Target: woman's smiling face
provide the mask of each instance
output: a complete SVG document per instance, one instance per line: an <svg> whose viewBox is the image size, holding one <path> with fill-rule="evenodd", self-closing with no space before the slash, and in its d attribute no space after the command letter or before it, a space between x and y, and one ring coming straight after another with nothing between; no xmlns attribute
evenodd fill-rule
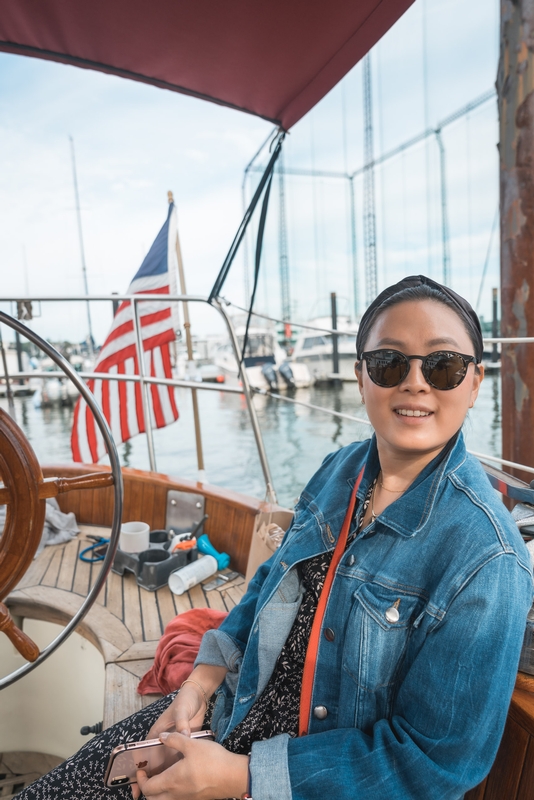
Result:
<svg viewBox="0 0 534 800"><path fill-rule="evenodd" d="M474 363L469 364L466 376L458 387L444 391L433 388L426 381L421 371L422 361L411 360L408 375L399 385L389 388L377 386L370 378L364 361L356 373L369 418L376 433L379 453L395 458L420 457L427 453L429 462L461 427L468 410L475 402L483 375L483 366L477 375ZM365 350L394 349L406 355L427 355L438 350L449 350L474 356L473 344L459 316L451 308L438 301L426 299L402 302L387 309L378 316L365 343Z"/></svg>

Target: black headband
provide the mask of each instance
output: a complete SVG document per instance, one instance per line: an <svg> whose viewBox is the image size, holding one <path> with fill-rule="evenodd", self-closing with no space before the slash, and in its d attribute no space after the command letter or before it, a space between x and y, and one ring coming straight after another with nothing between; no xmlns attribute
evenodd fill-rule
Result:
<svg viewBox="0 0 534 800"><path fill-rule="evenodd" d="M406 289L425 285L439 292L452 302L459 315L465 323L475 346L475 355L478 364L482 361L483 347L483 341L479 318L470 304L450 288L440 284L425 276L424 275L406 277L399 282L387 288L377 296L364 313L360 322L356 342L357 359L361 359L363 348L371 327L376 317L381 310L384 303L390 298Z"/></svg>

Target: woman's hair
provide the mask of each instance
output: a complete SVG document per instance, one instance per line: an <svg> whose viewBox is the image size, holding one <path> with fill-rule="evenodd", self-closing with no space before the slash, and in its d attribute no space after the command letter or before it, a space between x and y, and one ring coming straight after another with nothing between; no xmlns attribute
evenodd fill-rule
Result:
<svg viewBox="0 0 534 800"><path fill-rule="evenodd" d="M364 313L360 322L356 342L357 359L360 359L371 330L380 314L389 308L403 302L427 300L428 299L441 303L455 312L461 321L472 342L477 363L481 363L483 351L483 342L480 324L477 314L467 301L452 290L424 276L411 276L384 290L373 302Z"/></svg>

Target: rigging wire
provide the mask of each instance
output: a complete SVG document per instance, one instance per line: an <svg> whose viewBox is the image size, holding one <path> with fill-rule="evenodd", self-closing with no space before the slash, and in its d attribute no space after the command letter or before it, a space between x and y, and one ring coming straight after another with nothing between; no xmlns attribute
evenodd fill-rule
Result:
<svg viewBox="0 0 534 800"><path fill-rule="evenodd" d="M255 268L253 289L249 307L244 337L240 364L242 365L245 355L248 342L248 334L256 293L260 268L261 261L263 240L268 208L274 170L271 170L267 179L258 228L255 259Z"/></svg>
<svg viewBox="0 0 534 800"><path fill-rule="evenodd" d="M266 186L270 184L274 168L281 151L283 141L285 137L285 131L279 131L276 138L271 144L274 149L267 166L264 171L257 188L244 216L225 259L209 295L208 302L211 304L215 298L219 295L226 279L238 249L241 243L256 206Z"/></svg>
<svg viewBox="0 0 534 800"><path fill-rule="evenodd" d="M405 273L407 270L407 263L406 259L407 253L407 218L406 211L407 207L406 184L406 162L405 164L406 155L404 151L402 154L402 191L403 201L402 205L403 209L403 247L404 267Z"/></svg>
<svg viewBox="0 0 534 800"><path fill-rule="evenodd" d="M468 113L465 118L466 120L466 153L467 167L466 171L467 189L467 218L468 240L468 254L469 276L469 288L471 292L473 278L472 269L473 265L472 252L472 205L471 182L471 172L470 131L470 114Z"/></svg>
<svg viewBox="0 0 534 800"><path fill-rule="evenodd" d="M354 263L351 254L353 254L352 239L352 230L351 226L352 222L351 212L352 202L350 195L352 188L350 182L348 186L348 194L345 190L345 210L347 245L347 285L349 298L352 298L352 307L356 308L356 297L353 293L355 288L353 271L354 269ZM345 174L349 173L348 162L348 140L347 119L346 96L346 83L344 79L341 83L341 104L342 126L343 162L343 166Z"/></svg>
<svg viewBox="0 0 534 800"><path fill-rule="evenodd" d="M321 271L319 267L319 246L317 216L317 203L316 182L312 180L313 223L314 245L315 269L315 275L317 299L319 302L322 292ZM314 118L314 109L311 110L310 117L310 132L311 156L312 172L315 173L315 141Z"/></svg>
<svg viewBox="0 0 534 800"><path fill-rule="evenodd" d="M380 208L381 212L380 217L381 259L381 274L385 277L387 273L388 260L387 255L386 205L385 174L385 168L382 166L379 171L380 189ZM377 45L377 75L378 97L379 147L380 154L384 153L384 128L383 97L382 66L381 53L382 55L381 41Z"/></svg>
<svg viewBox="0 0 534 800"><path fill-rule="evenodd" d="M490 233L487 251L481 278L477 300L475 309L478 314L482 293L487 271L492 249L493 240L499 217L499 203L497 207Z"/></svg>
<svg viewBox="0 0 534 800"><path fill-rule="evenodd" d="M427 0L422 0L421 6L422 14L422 58L423 62L422 66L423 78L423 102L425 130L430 129L429 104L428 65L427 6ZM432 274L432 217L431 213L432 203L430 180L431 176L430 153L430 139L428 136L425 141L425 178L426 200L426 226L427 248L427 261L429 268L429 273Z"/></svg>
<svg viewBox="0 0 534 800"><path fill-rule="evenodd" d="M247 208L247 202L246 183L254 163L264 149L274 138L277 132L276 127L270 131L267 137L253 156L245 168L242 183L242 212L244 218ZM249 230L247 226L245 233L243 252L244 260L243 266L244 268L244 282L245 298L250 297L249 253L250 243Z"/></svg>
<svg viewBox="0 0 534 800"><path fill-rule="evenodd" d="M441 130L436 128L436 139L439 151L440 180L441 198L442 247L442 267L443 273L442 278L443 282L446 286L450 286L451 277L450 274L450 243L448 214L447 191L446 168L446 153Z"/></svg>
<svg viewBox="0 0 534 800"><path fill-rule="evenodd" d="M279 262L281 297L281 303L282 317L286 320L290 320L291 310L290 279L289 274L288 251L285 188L283 152L281 153L278 163L279 213Z"/></svg>

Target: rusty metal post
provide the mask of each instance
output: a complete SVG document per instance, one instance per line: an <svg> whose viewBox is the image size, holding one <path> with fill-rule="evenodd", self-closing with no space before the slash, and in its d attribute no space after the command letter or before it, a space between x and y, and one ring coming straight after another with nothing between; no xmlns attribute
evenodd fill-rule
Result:
<svg viewBox="0 0 534 800"><path fill-rule="evenodd" d="M498 323L498 290L495 286L492 290L492 338L499 338ZM497 343L493 343L492 347L491 362L496 363L499 359L499 355Z"/></svg>
<svg viewBox="0 0 534 800"><path fill-rule="evenodd" d="M534 0L501 0L501 44L497 83L499 102L500 152L501 266L501 331L503 337L533 336L534 332ZM502 412L503 458L530 466L534 465L534 349L531 344L502 345ZM515 470L518 477L529 482L531 476Z"/></svg>

